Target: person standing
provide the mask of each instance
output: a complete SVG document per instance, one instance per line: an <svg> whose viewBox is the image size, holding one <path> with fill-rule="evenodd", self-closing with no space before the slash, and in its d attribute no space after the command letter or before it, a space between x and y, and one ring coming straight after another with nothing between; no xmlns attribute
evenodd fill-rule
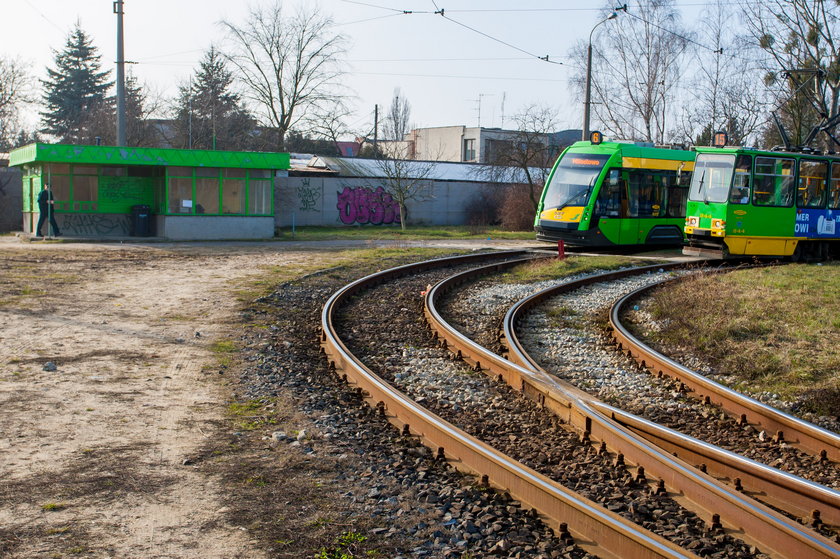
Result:
<svg viewBox="0 0 840 559"><path fill-rule="evenodd" d="M41 232L44 222L49 218L49 227L48 232L50 232L55 236L60 236L61 234L54 216L54 197L50 185L45 183L38 197L38 203L40 216L38 222L36 230L38 237L43 236Z"/></svg>

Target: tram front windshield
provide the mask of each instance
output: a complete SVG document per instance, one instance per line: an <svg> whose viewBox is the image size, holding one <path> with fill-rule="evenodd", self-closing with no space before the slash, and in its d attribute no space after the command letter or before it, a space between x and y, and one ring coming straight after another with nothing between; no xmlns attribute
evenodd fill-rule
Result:
<svg viewBox="0 0 840 559"><path fill-rule="evenodd" d="M735 166L735 155L702 153L697 155L689 192L689 199L695 201L720 203L726 202Z"/></svg>
<svg viewBox="0 0 840 559"><path fill-rule="evenodd" d="M566 153L559 162L548 186L543 205L543 209L553 209L568 206L585 206L604 165L610 156L578 153Z"/></svg>

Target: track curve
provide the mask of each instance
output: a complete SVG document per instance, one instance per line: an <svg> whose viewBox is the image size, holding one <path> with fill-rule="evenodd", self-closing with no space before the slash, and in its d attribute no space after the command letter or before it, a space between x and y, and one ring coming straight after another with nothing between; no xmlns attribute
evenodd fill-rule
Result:
<svg viewBox="0 0 840 559"><path fill-rule="evenodd" d="M696 557L689 552L580 497L540 474L500 453L426 410L371 371L352 354L337 335L333 326L335 312L345 300L370 286L397 276L430 267L486 258L486 254L468 257L444 259L391 269L362 278L333 294L324 306L321 317L322 328L321 345L332 367L361 391L369 403L405 433L419 436L424 443L457 468L481 476L482 481L509 493L538 511L547 518L561 537L573 538L577 545L602 557L649 558ZM498 270L499 264L490 267ZM510 256L520 253L505 253Z"/></svg>
<svg viewBox="0 0 840 559"><path fill-rule="evenodd" d="M504 334L511 349L510 359L516 364L482 347L450 327L435 308L435 302L444 292L483 272L475 270L449 279L435 286L427 296L426 307L427 319L444 344L475 368L502 379L579 429L584 439L601 441L628 460L645 466L645 471L658 476L691 500L711 523L718 517L732 529L765 548L770 547L779 556L836 557L840 551L832 542L731 490L709 476L701 475L691 466L654 447L614 421L612 411L600 407L589 395L558 381L540 369L518 346L512 325L517 313L533 305L553 291L574 289L573 284L545 290L523 301L510 311L505 321ZM610 272L575 282L576 286L666 267L653 266L631 271Z"/></svg>
<svg viewBox="0 0 840 559"><path fill-rule="evenodd" d="M615 302L610 312L610 325L617 344L644 367L656 374L664 374L684 384L695 397L705 400L720 407L736 417L743 423L759 424L767 431L775 434L775 438L809 453L834 462L840 461L840 435L788 414L720 384L680 364L648 346L632 334L621 322L620 315L629 302L648 293L667 282L659 282L631 292Z"/></svg>

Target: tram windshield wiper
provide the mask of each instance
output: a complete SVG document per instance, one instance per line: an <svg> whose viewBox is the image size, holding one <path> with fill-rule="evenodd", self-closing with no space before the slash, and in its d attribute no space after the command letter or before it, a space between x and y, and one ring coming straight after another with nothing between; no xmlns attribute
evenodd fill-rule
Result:
<svg viewBox="0 0 840 559"><path fill-rule="evenodd" d="M709 204L708 193L704 188L704 182L705 174L706 170L704 169L701 175L699 182L699 190L704 193L703 194L703 200L706 205L708 205Z"/></svg>

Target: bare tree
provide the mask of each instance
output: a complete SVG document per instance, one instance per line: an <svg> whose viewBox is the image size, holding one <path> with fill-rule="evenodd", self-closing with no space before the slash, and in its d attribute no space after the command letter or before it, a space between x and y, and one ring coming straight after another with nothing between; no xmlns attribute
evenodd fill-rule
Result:
<svg viewBox="0 0 840 559"><path fill-rule="evenodd" d="M476 172L488 182L520 184L526 185L528 196L534 211L537 209L541 192L552 166L559 153L559 147L552 142L551 133L556 130L558 117L555 108L539 105L528 105L513 116L516 133L506 140L491 141L487 164L477 168Z"/></svg>
<svg viewBox="0 0 840 559"><path fill-rule="evenodd" d="M22 107L33 101L32 88L32 79L21 61L0 56L0 150L9 149L21 131L19 116Z"/></svg>
<svg viewBox="0 0 840 559"><path fill-rule="evenodd" d="M681 26L679 15L674 6L674 0L650 0L620 15L603 31L593 36L592 87L593 118L602 123L604 131L620 138L641 140L651 142L664 142L666 137L666 120L668 104L679 83L681 58L686 48L688 32ZM580 42L572 52L572 57L579 62L580 70L572 81L582 99L586 78L586 44ZM612 12L614 4L608 3L604 13Z"/></svg>
<svg viewBox="0 0 840 559"><path fill-rule="evenodd" d="M232 48L227 57L238 71L238 76L244 85L245 94L255 105L262 124L275 130L277 135L276 148L283 152L287 132L293 128L306 127L308 118L312 118L318 109L322 110L339 98L340 88L339 79L343 73L338 61L344 52L345 37L332 31L332 18L321 15L317 10L305 11L302 7L292 16L286 17L282 10L282 1L277 0L273 5L251 9L248 19L242 26L226 21L221 22L232 41Z"/></svg>
<svg viewBox="0 0 840 559"><path fill-rule="evenodd" d="M410 119L411 111L410 104L406 98L401 95L398 87L394 92L390 107L384 117L383 124L383 137L385 140L400 141L404 140L406 135L411 129Z"/></svg>
<svg viewBox="0 0 840 559"><path fill-rule="evenodd" d="M740 145L756 140L761 128L765 122L767 106L765 90L757 64L749 64L750 46L743 39L742 28L737 27L737 14L730 4L724 0L716 0L715 4L702 12L700 36L692 51L695 73L687 78L687 93L692 102L684 104L675 138L685 144L709 145L715 131L727 131L730 143Z"/></svg>
<svg viewBox="0 0 840 559"><path fill-rule="evenodd" d="M375 160L377 169L382 176L381 183L383 188L399 206L401 228L405 231L407 215L407 202L412 201L420 201L433 198L432 180L437 165L432 161L418 161L409 159L408 147L402 142L390 142L380 147L378 156Z"/></svg>
<svg viewBox="0 0 840 559"><path fill-rule="evenodd" d="M337 153L341 154L341 150L339 147L339 137L351 135L351 131L347 124L347 118L351 116L352 112L343 99L338 99L333 103L318 108L312 120L311 132L316 136L332 143L335 147Z"/></svg>
<svg viewBox="0 0 840 559"><path fill-rule="evenodd" d="M840 115L840 7L837 3L817 0L769 0L765 2L743 3L746 25L756 43L766 56L765 66L765 82L775 89L779 106L793 126L794 136L803 136L802 130L810 129L815 117L825 123ZM802 111L802 100L809 102L814 108L810 111ZM835 123L826 130L833 135L836 128Z"/></svg>

